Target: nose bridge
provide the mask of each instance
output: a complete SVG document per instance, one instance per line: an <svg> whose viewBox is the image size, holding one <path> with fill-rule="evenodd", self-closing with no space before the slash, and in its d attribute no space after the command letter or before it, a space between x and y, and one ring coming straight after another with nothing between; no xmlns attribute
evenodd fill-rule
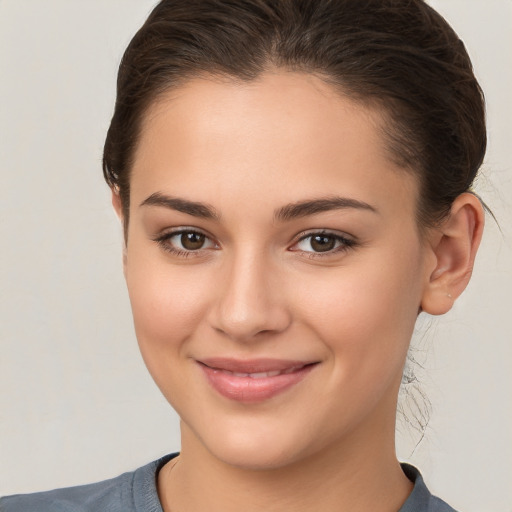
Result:
<svg viewBox="0 0 512 512"><path fill-rule="evenodd" d="M258 247L252 247L247 244L235 251L224 262L225 268L221 275L219 286L213 311L212 324L214 328L221 331L230 337L242 341L246 341L261 333L280 332L286 328L290 320L286 303L282 294L283 290L279 288L278 270L274 261Z"/></svg>

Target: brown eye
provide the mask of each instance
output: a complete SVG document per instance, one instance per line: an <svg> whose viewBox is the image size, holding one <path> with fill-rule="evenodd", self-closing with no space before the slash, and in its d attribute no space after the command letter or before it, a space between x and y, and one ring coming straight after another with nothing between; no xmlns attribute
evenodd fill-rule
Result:
<svg viewBox="0 0 512 512"><path fill-rule="evenodd" d="M176 232L167 233L154 239L163 250L177 256L187 257L193 255L198 255L203 254L203 251L218 248L215 242L206 235L198 231L184 229Z"/></svg>
<svg viewBox="0 0 512 512"><path fill-rule="evenodd" d="M206 236L200 233L191 232L181 233L180 240L181 244L184 249L192 251L200 249L204 247Z"/></svg>
<svg viewBox="0 0 512 512"><path fill-rule="evenodd" d="M336 244L336 240L333 236L323 235L316 235L311 237L310 242L311 248L316 252L325 252L334 249Z"/></svg>
<svg viewBox="0 0 512 512"><path fill-rule="evenodd" d="M297 242L292 250L297 250L305 253L309 253L310 256L319 255L317 256L323 255L327 256L331 253L333 255L342 251L347 250L357 245L356 241L338 234L323 232L318 232L307 235Z"/></svg>

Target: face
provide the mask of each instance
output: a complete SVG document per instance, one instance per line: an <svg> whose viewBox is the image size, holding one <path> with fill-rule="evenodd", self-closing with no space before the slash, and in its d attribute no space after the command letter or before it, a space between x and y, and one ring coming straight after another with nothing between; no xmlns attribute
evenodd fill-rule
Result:
<svg viewBox="0 0 512 512"><path fill-rule="evenodd" d="M133 167L125 273L141 352L149 370L162 392L180 415L187 442L204 447L217 458L233 465L257 468L281 467L327 450L341 453L356 441L369 446L385 432L393 432L396 400L405 357L427 278L426 252L419 236L415 218L418 188L412 176L396 168L387 154L379 129L380 115L341 96L313 75L276 71L244 85L198 78L162 97L147 113Z"/></svg>

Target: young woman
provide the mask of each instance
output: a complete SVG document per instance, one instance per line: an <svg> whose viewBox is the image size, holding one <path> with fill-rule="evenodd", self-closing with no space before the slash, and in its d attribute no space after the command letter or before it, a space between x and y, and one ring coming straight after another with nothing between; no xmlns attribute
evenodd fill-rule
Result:
<svg viewBox="0 0 512 512"><path fill-rule="evenodd" d="M103 170L125 233L124 268L140 350L152 377L181 418L182 451L114 479L85 486L2 499L1 511L105 510L182 512L247 510L427 512L454 510L428 491L418 470L397 461L394 442L397 399L412 331L420 312L438 315L447 312L468 283L485 221L482 206L470 189L485 154L486 138L483 97L464 46L446 22L423 1L379 0L163 0L128 46L119 70L116 107L105 145Z"/></svg>

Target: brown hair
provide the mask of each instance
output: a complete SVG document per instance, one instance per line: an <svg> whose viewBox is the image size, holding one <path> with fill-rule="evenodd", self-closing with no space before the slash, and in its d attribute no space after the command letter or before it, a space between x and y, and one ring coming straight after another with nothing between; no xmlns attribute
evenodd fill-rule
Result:
<svg viewBox="0 0 512 512"><path fill-rule="evenodd" d="M386 118L384 130L390 153L398 164L419 176L421 191L417 214L420 226L430 226L444 218L458 195L470 189L484 157L486 146L485 108L483 94L473 73L471 62L462 42L445 20L422 0L161 0L129 44L120 64L115 109L104 147L103 170L106 182L120 192L126 228L129 210L130 172L143 117L149 106L165 91L178 86L190 78L202 74L218 75L244 81L253 80L270 67L315 74L356 101L380 107Z"/></svg>

